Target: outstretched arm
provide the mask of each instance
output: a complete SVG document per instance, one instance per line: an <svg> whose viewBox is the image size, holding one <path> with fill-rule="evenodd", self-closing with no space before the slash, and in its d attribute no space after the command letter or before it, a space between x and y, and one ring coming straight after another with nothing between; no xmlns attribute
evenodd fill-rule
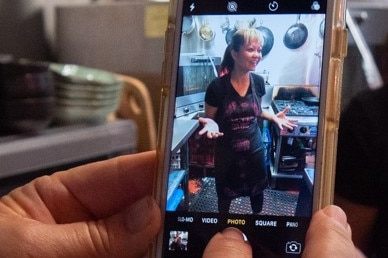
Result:
<svg viewBox="0 0 388 258"><path fill-rule="evenodd" d="M267 120L271 121L277 125L280 130L283 130L284 128L291 129L295 128L298 125L294 124L298 121L297 120L289 119L286 114L287 114L290 109L290 107L286 107L285 109L274 115L268 112L264 111L262 113L261 117Z"/></svg>
<svg viewBox="0 0 388 258"><path fill-rule="evenodd" d="M218 124L214 121L218 108L205 104L205 118L199 118L199 122L201 123L203 127L200 131L199 134L201 135L206 134L209 139L216 138L223 136L223 132L219 132L219 128Z"/></svg>

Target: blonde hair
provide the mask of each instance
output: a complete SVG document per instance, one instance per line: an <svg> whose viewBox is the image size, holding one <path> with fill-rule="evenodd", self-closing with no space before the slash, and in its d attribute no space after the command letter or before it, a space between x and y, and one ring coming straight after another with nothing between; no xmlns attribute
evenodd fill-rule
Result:
<svg viewBox="0 0 388 258"><path fill-rule="evenodd" d="M249 44L252 42L257 41L261 43L264 43L264 39L262 33L256 29L254 28L251 28L247 29L243 29L236 31L235 35L239 33L242 37L244 41L242 42L245 44Z"/></svg>
<svg viewBox="0 0 388 258"><path fill-rule="evenodd" d="M237 52L239 51L241 46L245 44L249 44L252 42L257 41L263 45L264 43L264 38L261 32L254 28L249 28L247 29L242 29L238 30L234 33L230 42L225 50L224 56L221 65L221 71L227 72L231 72L233 70L234 66L234 59L232 58L231 51L233 50Z"/></svg>

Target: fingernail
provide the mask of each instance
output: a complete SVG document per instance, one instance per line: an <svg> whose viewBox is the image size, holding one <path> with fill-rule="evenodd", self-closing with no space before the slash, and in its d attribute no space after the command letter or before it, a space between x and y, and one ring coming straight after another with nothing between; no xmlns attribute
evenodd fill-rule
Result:
<svg viewBox="0 0 388 258"><path fill-rule="evenodd" d="M129 209L127 215L127 227L131 233L136 233L144 229L144 227L145 227L151 223L153 207L154 203L153 199L150 197L146 197L142 199L141 199L133 204Z"/></svg>
<svg viewBox="0 0 388 258"><path fill-rule="evenodd" d="M347 217L345 213L340 207L333 205L329 205L323 209L323 212L328 216L334 219L338 222L343 225L344 228L348 228Z"/></svg>
<svg viewBox="0 0 388 258"><path fill-rule="evenodd" d="M237 240L243 240L244 242L248 242L248 240L245 234L238 229L233 227L228 227L230 228L226 228L221 234L229 238Z"/></svg>

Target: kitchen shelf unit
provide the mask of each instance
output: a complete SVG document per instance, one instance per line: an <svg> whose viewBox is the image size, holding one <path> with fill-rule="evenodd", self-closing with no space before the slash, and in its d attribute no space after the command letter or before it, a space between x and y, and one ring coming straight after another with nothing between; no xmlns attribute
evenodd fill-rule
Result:
<svg viewBox="0 0 388 258"><path fill-rule="evenodd" d="M137 150L137 127L135 121L122 119L110 121L102 124L92 125L81 124L55 127L47 129L33 135L12 135L0 137L0 188L5 187L4 182L10 178L15 178L16 182L20 177L40 171L55 172L54 170L60 168L68 168L73 166L91 161L107 158L123 154L135 153Z"/></svg>

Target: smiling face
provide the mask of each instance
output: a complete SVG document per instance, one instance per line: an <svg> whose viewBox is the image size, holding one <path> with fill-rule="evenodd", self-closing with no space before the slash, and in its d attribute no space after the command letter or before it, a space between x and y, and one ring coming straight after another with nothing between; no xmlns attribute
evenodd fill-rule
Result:
<svg viewBox="0 0 388 258"><path fill-rule="evenodd" d="M259 31L254 28L250 28L248 29L242 29L235 32L229 45L225 50L224 56L223 60L221 64L221 71L227 73L234 71L245 73L250 71L254 71L257 65L262 58L262 49L264 42L263 34Z"/></svg>
<svg viewBox="0 0 388 258"><path fill-rule="evenodd" d="M246 73L244 72L254 71L257 65L262 58L263 38L260 32L253 28L242 30L236 32L233 38L231 46L231 56L233 60L233 70L237 70Z"/></svg>
<svg viewBox="0 0 388 258"><path fill-rule="evenodd" d="M239 71L244 72L254 71L258 63L261 61L262 57L262 44L260 40L258 39L252 39L242 45L241 45L238 51L232 50L232 56L234 60L234 69Z"/></svg>

